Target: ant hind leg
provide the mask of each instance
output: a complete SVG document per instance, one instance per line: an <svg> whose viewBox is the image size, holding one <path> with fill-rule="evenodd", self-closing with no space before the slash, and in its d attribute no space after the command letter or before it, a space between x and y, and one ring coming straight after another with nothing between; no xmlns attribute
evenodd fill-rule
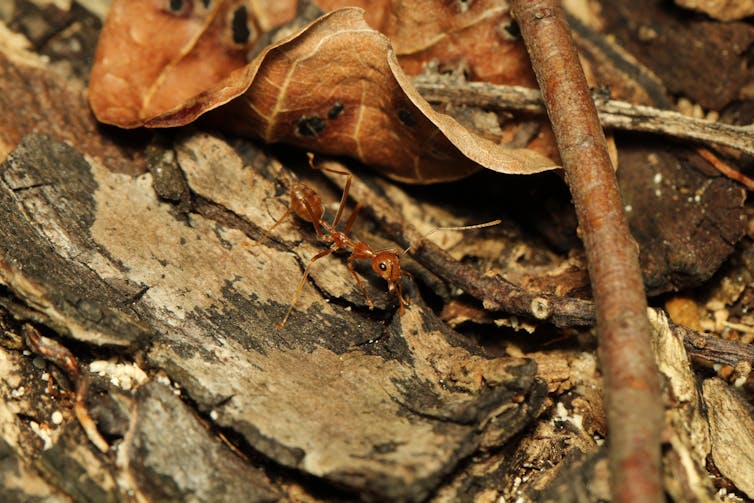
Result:
<svg viewBox="0 0 754 503"><path fill-rule="evenodd" d="M252 246L252 248L257 246L261 244L266 241L269 236L274 229L280 224L292 213L292 209L289 208L275 222L272 226L265 230L258 240Z"/></svg>
<svg viewBox="0 0 754 503"><path fill-rule="evenodd" d="M342 216L350 190L353 175L346 171L328 167L314 165L314 153L307 153L309 165L312 169L324 171L340 175L346 176L346 180L340 202L335 216L331 227L336 228Z"/></svg>

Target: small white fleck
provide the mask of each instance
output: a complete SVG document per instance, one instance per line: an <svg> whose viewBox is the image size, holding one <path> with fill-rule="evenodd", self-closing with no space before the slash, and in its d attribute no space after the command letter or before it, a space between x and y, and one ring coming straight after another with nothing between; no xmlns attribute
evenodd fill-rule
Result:
<svg viewBox="0 0 754 503"><path fill-rule="evenodd" d="M157 382L166 386L171 386L172 383L168 377L162 374L158 374L156 377Z"/></svg>
<svg viewBox="0 0 754 503"><path fill-rule="evenodd" d="M350 306L348 306L344 309L349 312L352 311L352 307Z"/></svg>
<svg viewBox="0 0 754 503"><path fill-rule="evenodd" d="M44 372L40 375L40 379L43 381L49 381L50 377L50 375L48 372Z"/></svg>
<svg viewBox="0 0 754 503"><path fill-rule="evenodd" d="M38 423L34 421L30 421L29 425L33 432L39 436L43 440L44 444L43 446L43 450L49 450L53 445L52 439L51 439L49 431L43 430Z"/></svg>
<svg viewBox="0 0 754 503"><path fill-rule="evenodd" d="M63 421L63 415L60 411L56 411L52 413L51 418L52 423L56 425L60 425Z"/></svg>
<svg viewBox="0 0 754 503"><path fill-rule="evenodd" d="M624 207L624 209L626 213L630 213L632 210L632 205L629 204Z"/></svg>
<svg viewBox="0 0 754 503"><path fill-rule="evenodd" d="M663 177L661 173L657 173L654 175L653 182L656 184L660 184L662 181Z"/></svg>
<svg viewBox="0 0 754 503"><path fill-rule="evenodd" d="M90 363L89 367L91 372L95 373L101 376L109 376L112 384L127 391L132 389L135 384L141 384L147 381L147 374L134 363L120 363L114 360L96 360Z"/></svg>
<svg viewBox="0 0 754 503"><path fill-rule="evenodd" d="M217 411L215 410L211 410L209 415L212 420L215 421L218 419L219 415Z"/></svg>
<svg viewBox="0 0 754 503"><path fill-rule="evenodd" d="M701 200L701 196L698 194L697 193L694 197L694 201L697 203L699 203Z"/></svg>
<svg viewBox="0 0 754 503"><path fill-rule="evenodd" d="M655 192L656 197L661 197L662 193L663 192L659 189L656 189Z"/></svg>
<svg viewBox="0 0 754 503"><path fill-rule="evenodd" d="M25 390L24 386L21 386L11 391L11 395L13 398L17 398L21 397L25 394Z"/></svg>

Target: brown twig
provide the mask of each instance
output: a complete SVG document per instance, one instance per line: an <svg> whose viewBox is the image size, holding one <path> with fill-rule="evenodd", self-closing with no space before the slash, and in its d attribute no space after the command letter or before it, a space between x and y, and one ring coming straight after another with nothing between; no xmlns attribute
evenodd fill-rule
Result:
<svg viewBox="0 0 754 503"><path fill-rule="evenodd" d="M722 174L742 184L750 191L754 191L754 181L740 172L732 168L717 157L714 153L707 149L703 148L698 148L696 152ZM754 145L754 140L752 140L752 144Z"/></svg>
<svg viewBox="0 0 754 503"><path fill-rule="evenodd" d="M754 155L754 126L738 126L690 117L674 111L661 109L619 101L603 99L598 93L594 98L602 125L607 128L663 134L673 138L729 147L750 155ZM430 102L474 106L493 109L517 111L535 114L545 113L540 92L535 89L513 86L506 86L477 82L465 82L450 78L439 82L420 75L414 81L414 85L424 98Z"/></svg>
<svg viewBox="0 0 754 503"><path fill-rule="evenodd" d="M514 0L511 4L513 15L518 21L553 128L574 203L584 243L596 309L599 346L606 398L612 495L615 502L664 502L660 466L660 447L663 413L657 368L651 349L651 328L647 316L647 304L639 265L637 247L630 234L604 136L570 32L563 9L556 0Z"/></svg>
<svg viewBox="0 0 754 503"><path fill-rule="evenodd" d="M86 374L81 369L74 355L66 348L56 341L43 336L31 324L25 323L23 327L23 333L28 347L35 353L41 356L65 372L74 385L74 412L82 428L92 443L102 452L108 452L109 446L98 430L86 407L86 400L89 388L89 384Z"/></svg>

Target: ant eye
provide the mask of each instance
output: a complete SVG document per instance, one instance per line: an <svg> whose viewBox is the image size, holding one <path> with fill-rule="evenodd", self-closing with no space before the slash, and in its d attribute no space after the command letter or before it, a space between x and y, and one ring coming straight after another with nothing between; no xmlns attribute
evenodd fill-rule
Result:
<svg viewBox="0 0 754 503"><path fill-rule="evenodd" d="M379 267L381 271L385 271L387 270L387 266L384 262L379 264Z"/></svg>

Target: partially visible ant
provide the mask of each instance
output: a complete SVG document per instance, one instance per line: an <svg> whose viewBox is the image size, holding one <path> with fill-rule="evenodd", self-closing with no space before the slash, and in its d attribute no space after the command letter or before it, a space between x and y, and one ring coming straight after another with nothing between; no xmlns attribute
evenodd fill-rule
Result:
<svg viewBox="0 0 754 503"><path fill-rule="evenodd" d="M400 282L402 276L413 276L400 268L400 256L407 252L394 249L385 249L375 250L365 242L356 240L348 236L362 205L357 204L341 231L337 230L348 196L353 175L345 171L314 165L314 154L308 153L309 165L313 168L347 177L338 209L331 224L323 220L325 210L320 197L314 189L300 182L294 182L291 187L289 207L277 221L264 233L258 242L262 242L288 215L294 214L304 221L312 223L318 239L330 244L328 248L318 253L311 258L296 289L284 319L275 325L277 329L283 329L302 291L314 262L337 251L344 250L351 251L346 264L361 289L370 309L374 308L373 302L354 268L354 261L359 260L370 260L373 271L387 282L389 293L397 297L399 304L399 313L402 317L405 311L404 306L411 304L403 295Z"/></svg>

